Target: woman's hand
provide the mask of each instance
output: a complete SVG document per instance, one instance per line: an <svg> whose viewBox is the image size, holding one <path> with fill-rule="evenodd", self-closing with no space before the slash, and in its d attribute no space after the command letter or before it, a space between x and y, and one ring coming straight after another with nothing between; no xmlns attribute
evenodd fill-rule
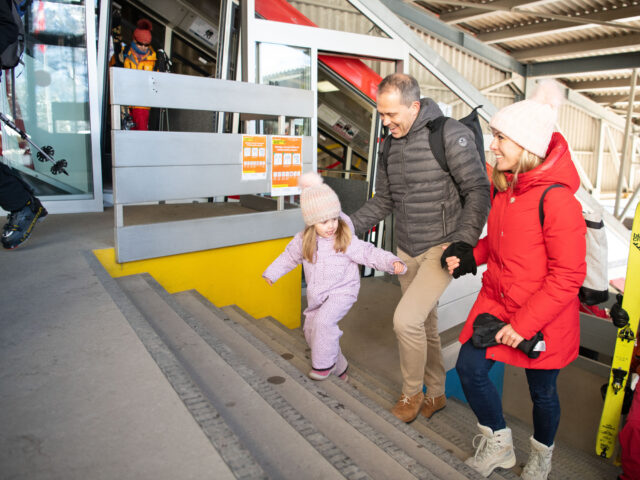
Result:
<svg viewBox="0 0 640 480"><path fill-rule="evenodd" d="M269 286L270 286L274 283L271 280L265 277L263 277Z"/></svg>
<svg viewBox="0 0 640 480"><path fill-rule="evenodd" d="M396 261L393 264L394 270L394 274L397 275L404 273L406 267L405 266L402 262Z"/></svg>
<svg viewBox="0 0 640 480"><path fill-rule="evenodd" d="M506 324L496 335L495 340L499 343L515 348L525 339L516 332L510 324Z"/></svg>
<svg viewBox="0 0 640 480"><path fill-rule="evenodd" d="M445 258L446 263L449 274L452 275L454 270L460 266L460 258L459 258L455 256L451 256ZM443 250L446 250L447 246L442 246Z"/></svg>

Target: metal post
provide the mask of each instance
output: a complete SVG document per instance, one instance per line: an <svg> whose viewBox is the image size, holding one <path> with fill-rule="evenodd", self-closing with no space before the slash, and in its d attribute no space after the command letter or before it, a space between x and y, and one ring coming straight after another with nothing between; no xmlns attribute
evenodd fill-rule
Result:
<svg viewBox="0 0 640 480"><path fill-rule="evenodd" d="M255 19L255 0L241 0L241 12L242 17L241 32L242 45L241 49L242 55L242 80L246 82L256 83L256 51L255 47L256 43L253 36L252 27L253 20Z"/></svg>
<svg viewBox="0 0 640 480"><path fill-rule="evenodd" d="M620 220L624 219L625 214L630 207L634 201L640 190L640 187L636 187L631 197L623 209L620 215ZM634 138L634 144L632 150L632 165L633 167L636 151L636 143L638 143L636 138ZM630 186L633 186L632 180L630 174Z"/></svg>
<svg viewBox="0 0 640 480"><path fill-rule="evenodd" d="M597 164L593 195L599 199L600 197L602 184L603 164L604 140L604 135L605 123L603 119L599 119L599 134L597 140L596 149L595 149L597 157L596 158Z"/></svg>
<svg viewBox="0 0 640 480"><path fill-rule="evenodd" d="M620 219L622 217L617 215L620 204L622 189L622 181L626 165L626 159L628 151L629 139L631 128L634 101L637 76L637 69L634 68L632 72L631 85L631 89L629 99L625 129L624 133L622 153L620 164L620 170L618 178L614 211L614 216Z"/></svg>
<svg viewBox="0 0 640 480"><path fill-rule="evenodd" d="M278 131L279 135L285 135L286 133L286 117L283 115L279 116L278 117ZM284 210L284 196L278 196L277 199L277 210L279 211Z"/></svg>

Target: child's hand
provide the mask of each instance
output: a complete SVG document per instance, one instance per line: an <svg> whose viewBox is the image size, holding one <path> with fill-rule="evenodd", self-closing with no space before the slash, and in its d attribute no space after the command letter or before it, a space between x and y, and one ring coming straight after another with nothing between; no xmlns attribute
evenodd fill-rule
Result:
<svg viewBox="0 0 640 480"><path fill-rule="evenodd" d="M394 274L398 275L404 272L406 267L405 266L402 262L396 261L393 264L394 270Z"/></svg>
<svg viewBox="0 0 640 480"><path fill-rule="evenodd" d="M273 282L269 279L265 277L263 277L268 285L271 286L272 286Z"/></svg>

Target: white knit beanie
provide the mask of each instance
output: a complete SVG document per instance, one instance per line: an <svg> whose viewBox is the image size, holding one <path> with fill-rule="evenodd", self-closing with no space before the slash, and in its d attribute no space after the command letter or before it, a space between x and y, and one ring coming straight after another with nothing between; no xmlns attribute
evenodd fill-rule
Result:
<svg viewBox="0 0 640 480"><path fill-rule="evenodd" d="M517 102L501 109L493 116L490 122L490 127L502 133L526 150L541 158L545 158L552 135L554 131L559 107L563 99L563 93L559 84L552 80L545 80L538 85L530 99Z"/></svg>
<svg viewBox="0 0 640 480"><path fill-rule="evenodd" d="M304 222L308 226L323 222L330 219L339 217L341 211L341 207L339 199L335 192L327 185L324 183L322 177L317 173L311 172L300 176L298 183L301 189L301 196L300 200L302 213Z"/></svg>

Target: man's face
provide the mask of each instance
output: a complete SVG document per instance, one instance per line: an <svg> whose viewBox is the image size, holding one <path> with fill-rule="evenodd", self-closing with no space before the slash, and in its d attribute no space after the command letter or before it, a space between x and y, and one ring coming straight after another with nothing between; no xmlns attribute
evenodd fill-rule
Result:
<svg viewBox="0 0 640 480"><path fill-rule="evenodd" d="M419 101L414 101L410 106L406 106L402 101L400 93L397 89L390 89L378 94L377 99L377 110L381 117L384 126L389 128L391 135L395 138L400 138L406 135L409 131L419 113L420 105Z"/></svg>

